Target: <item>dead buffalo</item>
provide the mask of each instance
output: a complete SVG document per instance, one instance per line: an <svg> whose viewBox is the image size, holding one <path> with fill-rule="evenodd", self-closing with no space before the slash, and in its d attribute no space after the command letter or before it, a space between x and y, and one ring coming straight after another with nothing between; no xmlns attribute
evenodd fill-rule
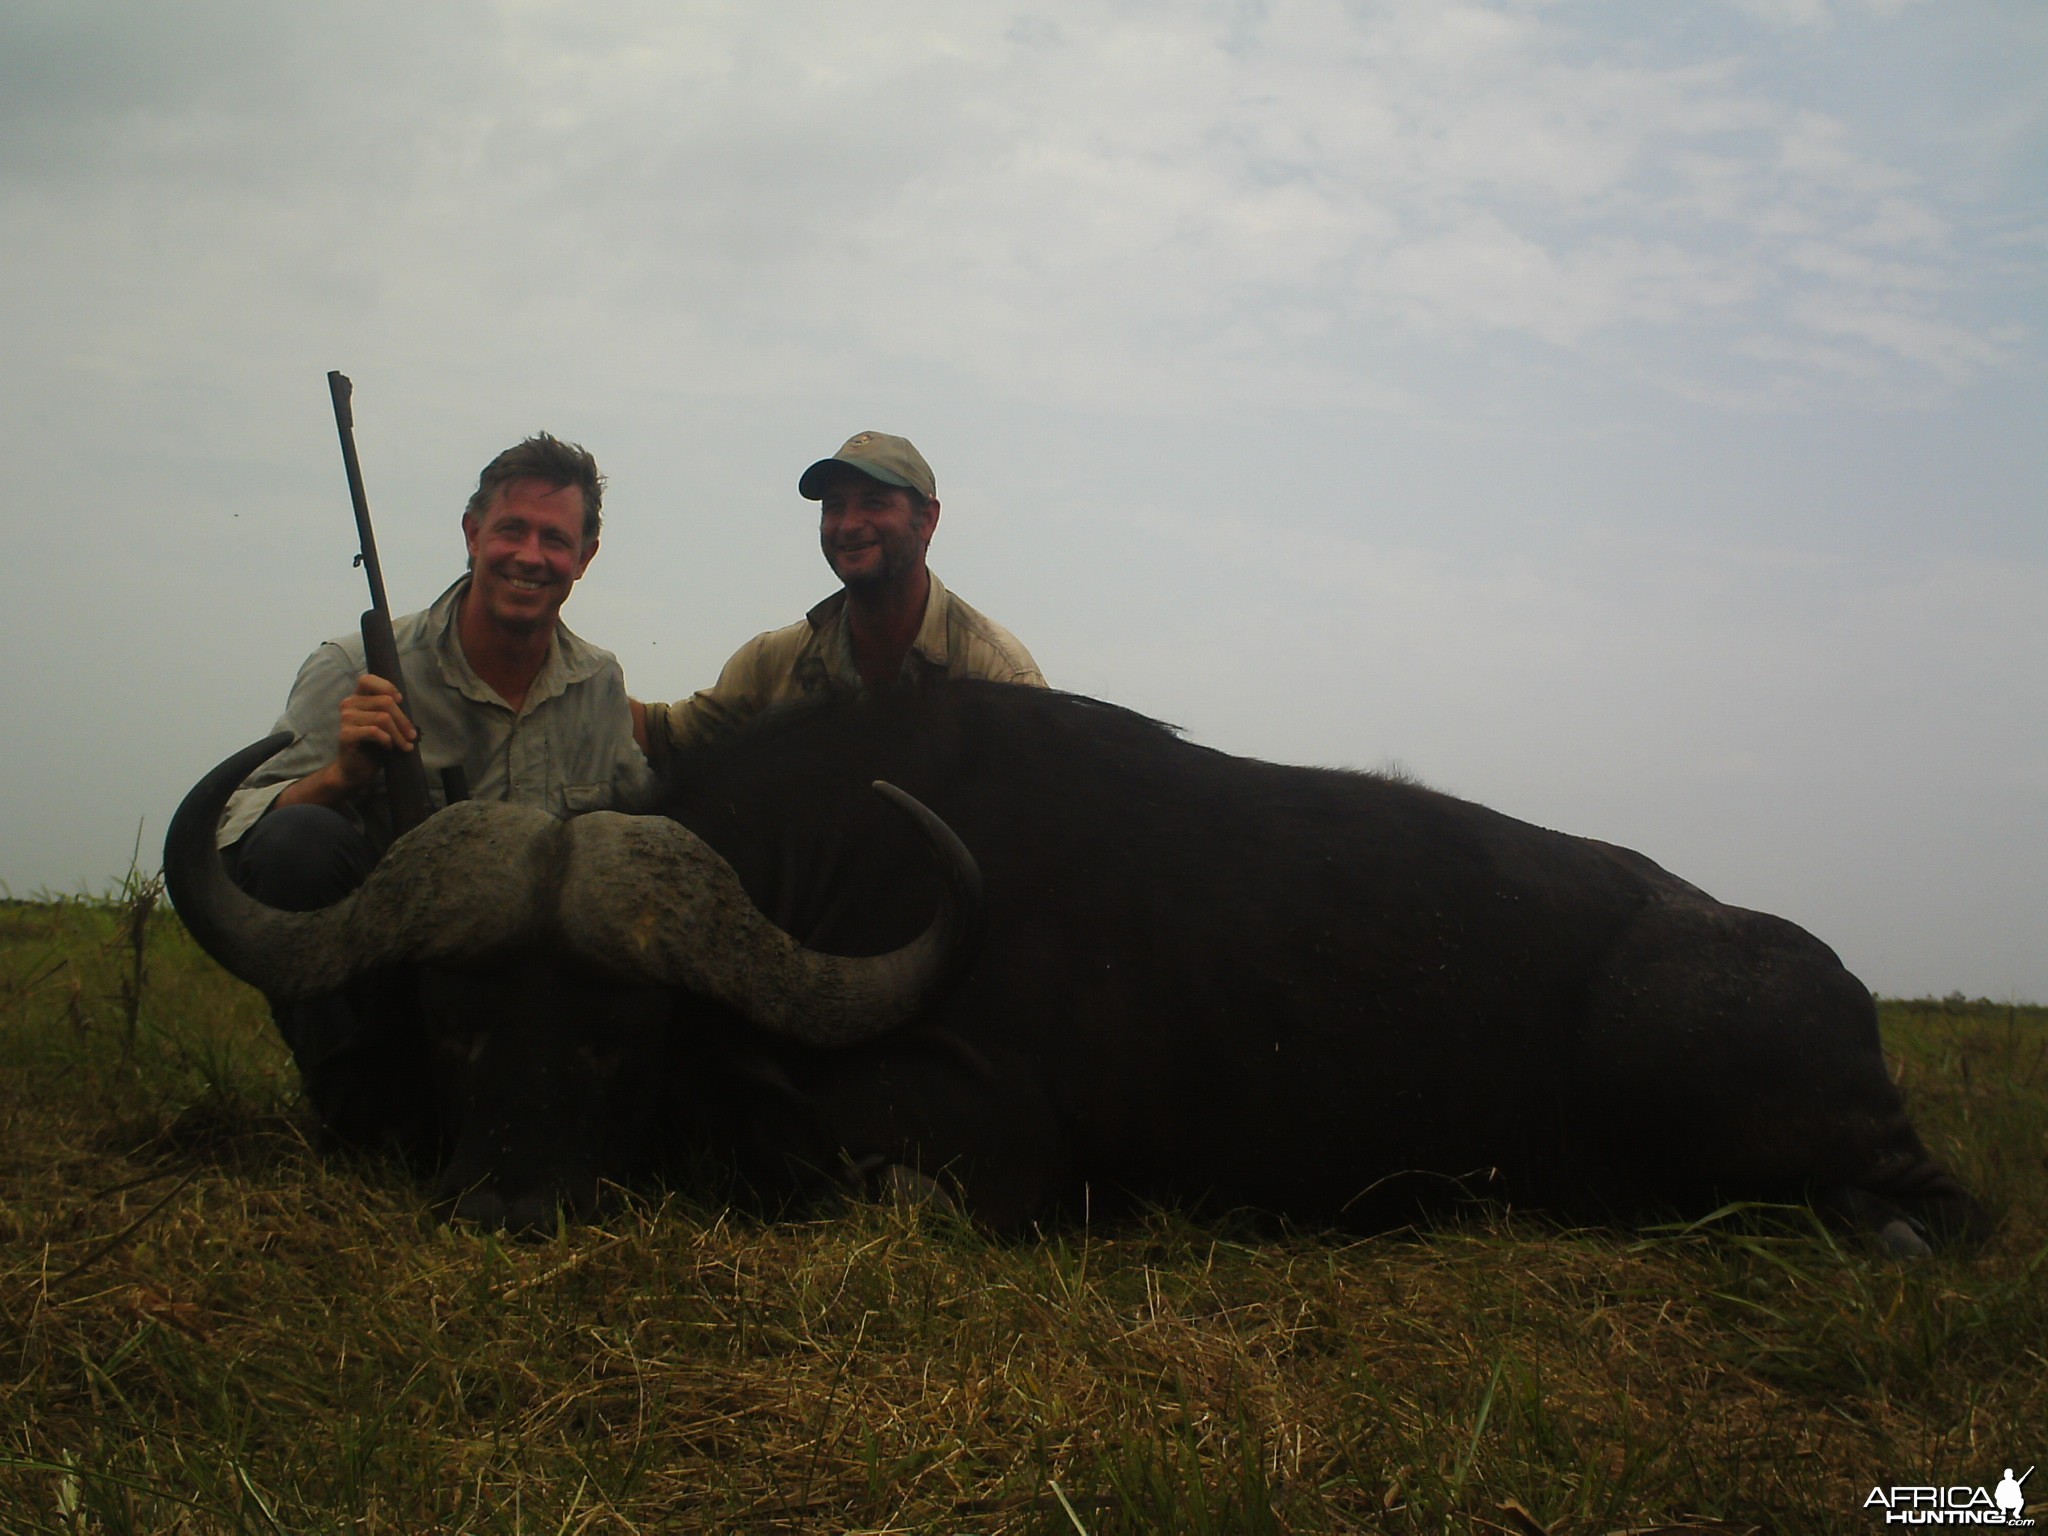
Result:
<svg viewBox="0 0 2048 1536"><path fill-rule="evenodd" d="M1353 1226L1382 1226L1472 1191L1592 1217L1703 1209L1721 1199L1806 1200L1901 1247L1982 1230L1982 1212L1918 1140L1883 1063L1871 997L1824 944L1782 919L1721 904L1637 853L1553 832L1388 776L1265 764L1198 747L1152 720L1085 698L997 684L955 684L922 693L779 713L683 765L661 819L599 815L559 828L506 806L459 806L395 845L362 891L338 908L299 917L256 908L223 877L209 837L223 799L258 750L231 760L188 796L166 853L173 898L211 954L276 997L331 987L367 967L424 962L438 1031L456 1017L470 1058L446 1099L473 1147L456 1174L533 1205L678 1133L735 1158L757 1180L803 1171L922 1169L1000 1228L1135 1200L1204 1201ZM764 927L756 908L809 957L881 955L934 919L890 1005L850 1010L781 980L765 1013L749 990ZM876 779L904 787L955 831L981 866L987 936L955 986L944 975L975 924L971 877L869 791ZM683 867L728 870L749 901L684 895ZM689 847L673 867L644 850Z"/></svg>

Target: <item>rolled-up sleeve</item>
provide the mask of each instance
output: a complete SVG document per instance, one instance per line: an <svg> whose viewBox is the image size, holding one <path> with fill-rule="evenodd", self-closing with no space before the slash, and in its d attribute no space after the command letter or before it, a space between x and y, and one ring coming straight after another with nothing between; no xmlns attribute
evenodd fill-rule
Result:
<svg viewBox="0 0 2048 1536"><path fill-rule="evenodd" d="M217 844L224 848L240 840L271 807L284 788L333 761L338 747L340 702L355 688L358 669L338 645L324 642L301 666L282 714L272 729L294 733L295 742L254 772L230 798L217 833Z"/></svg>
<svg viewBox="0 0 2048 1536"><path fill-rule="evenodd" d="M770 650L783 631L772 631L754 637L729 658L714 685L673 704L647 704L647 733L657 769L673 754L721 739L774 701L774 668Z"/></svg>

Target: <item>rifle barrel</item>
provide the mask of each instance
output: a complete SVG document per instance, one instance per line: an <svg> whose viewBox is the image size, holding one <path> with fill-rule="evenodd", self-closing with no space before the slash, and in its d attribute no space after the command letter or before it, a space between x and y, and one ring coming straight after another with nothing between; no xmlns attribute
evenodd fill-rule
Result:
<svg viewBox="0 0 2048 1536"><path fill-rule="evenodd" d="M391 612L377 549L355 440L352 407L352 381L339 371L328 371L328 379L358 534L360 556L370 588L373 608L388 616Z"/></svg>
<svg viewBox="0 0 2048 1536"><path fill-rule="evenodd" d="M367 670L397 686L403 700L410 700L398 655L389 602L378 555L354 437L351 381L337 370L327 374L359 538L360 557L370 588L372 606L362 614L361 625ZM383 767L394 835L402 835L424 821L432 812L424 764L417 740L412 752L394 751L386 753Z"/></svg>

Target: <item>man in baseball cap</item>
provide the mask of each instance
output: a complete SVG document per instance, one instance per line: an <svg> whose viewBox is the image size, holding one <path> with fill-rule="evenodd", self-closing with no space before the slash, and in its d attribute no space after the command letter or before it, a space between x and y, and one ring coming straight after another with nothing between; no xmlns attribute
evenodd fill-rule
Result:
<svg viewBox="0 0 2048 1536"><path fill-rule="evenodd" d="M1027 650L1009 632L950 592L925 562L941 510L932 469L912 443L899 436L865 430L852 436L832 455L810 465L798 479L799 495L820 505L820 542L824 556L843 586L794 624L756 636L730 658L715 685L673 705L634 705L643 745L658 766L677 749L721 737L761 710L802 699L879 693L954 678L978 678L1042 687L1046 683Z"/></svg>

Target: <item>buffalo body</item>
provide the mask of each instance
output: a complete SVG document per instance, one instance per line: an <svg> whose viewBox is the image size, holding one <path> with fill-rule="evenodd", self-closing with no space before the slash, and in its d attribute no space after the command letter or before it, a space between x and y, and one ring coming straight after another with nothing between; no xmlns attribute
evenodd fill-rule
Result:
<svg viewBox="0 0 2048 1536"><path fill-rule="evenodd" d="M729 997L607 972L592 943L558 956L544 923L509 956L435 959L432 1029L460 1036L445 1101L456 1148L444 1185L487 1192L486 1215L683 1149L733 1160L755 1183L797 1183L910 1168L951 1188L976 1216L1004 1229L1139 1201L1207 1202L1359 1227L1380 1227L1479 1192L1591 1218L1701 1209L1724 1199L1807 1200L1905 1245L1982 1228L1977 1205L1925 1151L1884 1068L1871 996L1822 943L1785 920L1721 904L1635 852L1534 826L1394 777L1277 765L1200 748L1153 721L1082 697L993 684L955 684L923 693L783 712L684 762L663 810L728 864L755 908L810 951L853 957L891 952L925 923L948 889L924 839L868 789L886 779L931 808L979 862L987 927L976 957L907 1020L851 1038L801 1039L751 1020Z"/></svg>

